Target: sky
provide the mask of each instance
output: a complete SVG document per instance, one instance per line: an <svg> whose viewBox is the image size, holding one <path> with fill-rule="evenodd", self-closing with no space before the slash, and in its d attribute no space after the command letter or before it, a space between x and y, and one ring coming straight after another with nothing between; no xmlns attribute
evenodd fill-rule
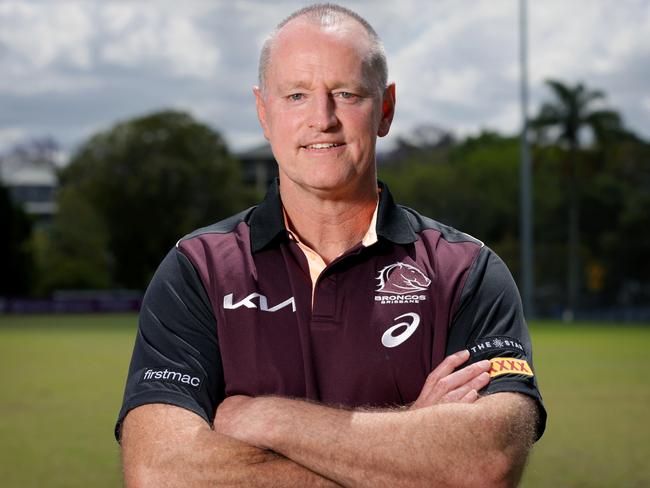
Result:
<svg viewBox="0 0 650 488"><path fill-rule="evenodd" d="M291 12L311 2L246 0L122 1L90 0L80 1L0 0L0 152L29 138L51 136L70 154L93 133L108 129L115 123L166 108L185 110L222 133L232 151L244 151L264 142L255 112L251 87L256 84L259 49L274 26ZM398 135L407 136L418 126L437 125L462 136L488 129L515 134L522 123L519 99L518 0L432 0L340 1L366 18L384 41L389 67L389 79L397 84L397 111L391 133L379 147L388 148ZM580 81L607 94L605 105L619 110L627 126L645 138L650 138L650 0L536 0L528 2L530 110L532 115L550 94L543 81L552 77L572 84Z"/></svg>

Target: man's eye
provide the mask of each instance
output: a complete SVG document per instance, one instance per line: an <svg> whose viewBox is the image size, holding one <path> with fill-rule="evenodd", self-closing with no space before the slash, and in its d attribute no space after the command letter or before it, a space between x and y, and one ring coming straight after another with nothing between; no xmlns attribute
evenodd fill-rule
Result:
<svg viewBox="0 0 650 488"><path fill-rule="evenodd" d="M339 92L337 95L342 98L345 99L351 99L355 97L355 96L353 93L349 92Z"/></svg>
<svg viewBox="0 0 650 488"><path fill-rule="evenodd" d="M301 93L296 93L289 95L289 99L293 101L298 101L303 99L304 95Z"/></svg>

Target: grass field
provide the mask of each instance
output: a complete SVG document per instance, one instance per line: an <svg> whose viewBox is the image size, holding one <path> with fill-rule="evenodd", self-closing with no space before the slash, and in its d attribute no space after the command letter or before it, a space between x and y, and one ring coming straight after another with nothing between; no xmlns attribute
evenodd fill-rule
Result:
<svg viewBox="0 0 650 488"><path fill-rule="evenodd" d="M4 487L113 487L121 485L117 445L113 438L113 424L121 402L123 385L135 331L135 316L108 315L104 316L0 316L0 365L3 380L0 396L0 485ZM535 348L535 364L549 415L549 423L545 435L535 448L522 487L650 487L650 385L650 327L609 324L581 324L570 326L554 323L539 323L531 327Z"/></svg>

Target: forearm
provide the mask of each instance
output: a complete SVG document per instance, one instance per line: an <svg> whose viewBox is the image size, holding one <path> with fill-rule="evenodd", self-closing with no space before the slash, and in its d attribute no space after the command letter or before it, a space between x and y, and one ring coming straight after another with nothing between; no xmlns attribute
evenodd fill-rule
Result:
<svg viewBox="0 0 650 488"><path fill-rule="evenodd" d="M519 418L511 412L504 412L504 402L494 402L489 398L472 405L450 404L411 410L377 412L345 411L297 401L270 397L256 399L255 414L247 418L258 418L258 422L253 422L247 432L250 442L272 449L325 476L347 486L510 486L515 484L521 473L525 457L519 453L526 451L527 436L516 435L521 429L508 423L530 420ZM527 400L513 394L513 403ZM500 411L492 411L497 405Z"/></svg>
<svg viewBox="0 0 650 488"><path fill-rule="evenodd" d="M141 424L137 409L127 416L122 439L122 448L125 483L126 487L194 487L235 486L258 487L293 486L300 487L306 486L327 487L339 485L282 456L270 451L254 447L211 430L204 421L196 417L195 422L172 425L165 425L165 406L152 406L158 415L155 429L149 423ZM176 433L164 436L148 435L149 429Z"/></svg>

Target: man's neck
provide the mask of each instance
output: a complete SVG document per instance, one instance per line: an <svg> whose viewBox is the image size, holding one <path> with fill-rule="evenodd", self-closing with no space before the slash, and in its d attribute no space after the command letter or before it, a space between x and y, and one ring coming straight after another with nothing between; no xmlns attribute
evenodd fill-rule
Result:
<svg viewBox="0 0 650 488"><path fill-rule="evenodd" d="M368 230L377 204L378 194L376 180L372 184L353 192L346 198L330 198L326 195L317 195L291 185L280 185L280 191L283 205L293 231L297 234L301 241L320 255L327 264L361 241Z"/></svg>

